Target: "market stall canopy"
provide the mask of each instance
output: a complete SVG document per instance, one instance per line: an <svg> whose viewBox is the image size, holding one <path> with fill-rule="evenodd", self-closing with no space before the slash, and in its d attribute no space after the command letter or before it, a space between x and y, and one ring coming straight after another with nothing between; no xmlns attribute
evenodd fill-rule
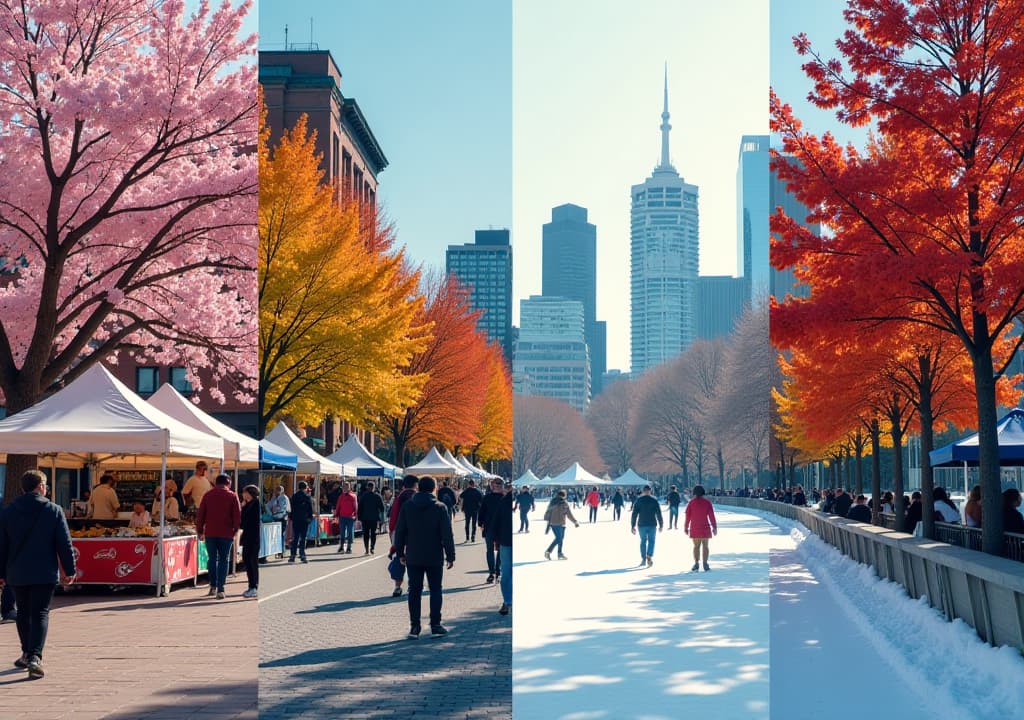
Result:
<svg viewBox="0 0 1024 720"><path fill-rule="evenodd" d="M447 462L441 454L434 446L430 450L424 458L414 465L405 468L405 474L440 476L456 476L460 477L468 475L468 471L457 465L453 465Z"/></svg>
<svg viewBox="0 0 1024 720"><path fill-rule="evenodd" d="M467 471L471 477L478 479L486 479L490 476L486 472L473 466L465 457L461 455L454 459L455 463Z"/></svg>
<svg viewBox="0 0 1024 720"><path fill-rule="evenodd" d="M313 474L355 477L355 469L335 462L321 455L304 443L281 421L266 435L267 439L287 452L295 454L298 458L297 471L301 474Z"/></svg>
<svg viewBox="0 0 1024 720"><path fill-rule="evenodd" d="M1014 409L997 423L997 432L1000 464L1006 466L1015 466L1024 465L1024 409ZM979 461L979 445L978 434L976 433L928 453L931 466L978 465Z"/></svg>
<svg viewBox="0 0 1024 720"><path fill-rule="evenodd" d="M174 418L197 430L220 437L223 441L224 462L236 463L239 468L254 468L258 466L260 458L259 445L258 441L232 428L208 414L182 396L172 385L164 383L148 400L150 404Z"/></svg>
<svg viewBox="0 0 1024 720"><path fill-rule="evenodd" d="M267 439L259 440L259 466L261 470L284 470L297 471L298 457L295 453L291 453L276 445Z"/></svg>
<svg viewBox="0 0 1024 720"><path fill-rule="evenodd" d="M621 486L631 486L629 487L642 486L648 484L648 481L638 474L631 468L628 468L622 475L610 481L612 485Z"/></svg>
<svg viewBox="0 0 1024 720"><path fill-rule="evenodd" d="M345 443L327 458L328 459L355 469L357 476L384 477L392 478L401 473L399 468L376 457L363 445L355 434L351 434Z"/></svg>
<svg viewBox="0 0 1024 720"><path fill-rule="evenodd" d="M544 477L534 482L533 487L551 487L563 485L564 484L556 481L548 475L545 475Z"/></svg>
<svg viewBox="0 0 1024 720"><path fill-rule="evenodd" d="M597 477L583 468L578 462L575 462L560 474L551 479L553 483L567 486L590 485L608 485L612 483Z"/></svg>
<svg viewBox="0 0 1024 720"><path fill-rule="evenodd" d="M501 476L491 473L485 470L478 465L476 467L469 463L469 467L470 467L483 474L484 478L500 479Z"/></svg>
<svg viewBox="0 0 1024 720"><path fill-rule="evenodd" d="M0 452L28 454L73 453L89 456L100 454L158 457L164 454L191 460L221 458L224 448L223 439L188 426L146 402L113 376L105 367L97 363L56 393L34 405L0 422Z"/></svg>
<svg viewBox="0 0 1024 720"><path fill-rule="evenodd" d="M527 471L520 476L514 483L516 487L520 487L524 485L532 487L539 483L540 479L528 468Z"/></svg>

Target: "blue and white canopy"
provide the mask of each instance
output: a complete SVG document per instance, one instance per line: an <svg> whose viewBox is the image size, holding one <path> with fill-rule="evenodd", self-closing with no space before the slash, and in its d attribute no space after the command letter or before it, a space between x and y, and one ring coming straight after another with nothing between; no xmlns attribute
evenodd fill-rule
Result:
<svg viewBox="0 0 1024 720"><path fill-rule="evenodd" d="M1013 410L998 422L997 430L1000 464L1006 466L1017 466L1024 465L1024 410L1018 408ZM932 466L979 465L979 443L978 434L976 433L930 452L929 459Z"/></svg>

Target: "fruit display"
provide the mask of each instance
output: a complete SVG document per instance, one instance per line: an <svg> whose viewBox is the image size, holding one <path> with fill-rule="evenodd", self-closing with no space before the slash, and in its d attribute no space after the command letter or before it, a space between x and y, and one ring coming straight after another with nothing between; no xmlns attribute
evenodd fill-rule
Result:
<svg viewBox="0 0 1024 720"><path fill-rule="evenodd" d="M71 538L120 538L155 537L159 535L159 526L135 528L122 527L112 528L98 525L80 529L70 530ZM165 537L173 537L197 534L194 525L184 524L167 524Z"/></svg>

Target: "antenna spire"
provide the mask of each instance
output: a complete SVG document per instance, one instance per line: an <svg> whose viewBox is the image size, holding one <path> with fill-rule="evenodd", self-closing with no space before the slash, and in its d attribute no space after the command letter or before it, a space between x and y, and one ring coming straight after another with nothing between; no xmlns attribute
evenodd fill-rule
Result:
<svg viewBox="0 0 1024 720"><path fill-rule="evenodd" d="M662 123L660 127L662 135L661 157L660 168L671 168L669 152L669 134L671 127L669 122L670 116L668 105L667 63L666 60L664 74L664 100L663 111L661 115Z"/></svg>

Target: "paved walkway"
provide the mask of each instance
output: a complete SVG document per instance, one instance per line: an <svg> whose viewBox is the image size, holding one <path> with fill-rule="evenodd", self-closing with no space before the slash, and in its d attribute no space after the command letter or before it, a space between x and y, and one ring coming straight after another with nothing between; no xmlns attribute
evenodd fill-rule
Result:
<svg viewBox="0 0 1024 720"><path fill-rule="evenodd" d="M597 523L568 528L565 543L566 561L545 560L542 553L553 536L544 534L543 512L535 513L530 533L515 536L517 619L514 638L514 703L516 720L576 720L619 719L670 720L683 717L766 719L769 714L769 550L785 539L782 531L762 519L717 508L720 534L711 541L711 572L690 573L693 546L682 530L666 530L657 536L653 568L640 568L639 538L630 534L627 513L620 522L610 521L611 512L601 509ZM588 517L582 508L573 512L579 520Z"/></svg>
<svg viewBox="0 0 1024 720"><path fill-rule="evenodd" d="M229 579L225 601L207 600L203 587L180 586L162 599L135 589L109 593L89 591L56 597L52 607L44 663L46 677L30 682L25 671L12 667L20 653L15 624L0 624L0 720L47 720L63 718L78 720L155 720L193 718L200 720L256 719L257 711L258 608L256 602L238 597L246 586L243 574Z"/></svg>
<svg viewBox="0 0 1024 720"><path fill-rule="evenodd" d="M456 546L456 568L445 572L443 622L451 634L439 640L426 635L417 640L406 639L409 625L406 597L391 598L392 582L386 573L388 538L381 537L376 555L364 556L361 543L356 544L353 555L337 555L333 546L309 551L310 564L276 562L262 569L260 609L261 658L260 671L260 719L339 717L354 720L425 717L441 720L468 719L507 720L511 718L511 616L499 616L500 590L484 582L487 574L483 542ZM423 597L425 615L429 598ZM456 542L462 536L456 526Z"/></svg>

